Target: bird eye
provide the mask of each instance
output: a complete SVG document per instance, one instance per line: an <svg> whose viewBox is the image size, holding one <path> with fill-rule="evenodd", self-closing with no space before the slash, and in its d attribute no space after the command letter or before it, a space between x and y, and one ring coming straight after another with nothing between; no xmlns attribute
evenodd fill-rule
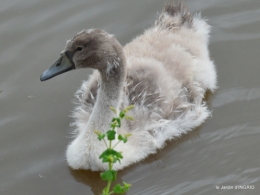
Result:
<svg viewBox="0 0 260 195"><path fill-rule="evenodd" d="M79 46L76 48L76 51L81 51L83 48Z"/></svg>

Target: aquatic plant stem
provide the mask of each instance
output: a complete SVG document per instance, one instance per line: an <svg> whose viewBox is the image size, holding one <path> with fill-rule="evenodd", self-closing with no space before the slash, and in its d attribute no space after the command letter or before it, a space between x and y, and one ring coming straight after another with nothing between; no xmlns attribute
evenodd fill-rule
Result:
<svg viewBox="0 0 260 195"><path fill-rule="evenodd" d="M110 181L108 181L106 188L106 192L108 195L113 193L114 192L108 193L110 192L110 188L112 181L111 179ZM108 163L109 167L110 172L111 171L113 167L113 166L112 162L110 162ZM112 147L112 142L110 139L109 144L109 149L113 148Z"/></svg>
<svg viewBox="0 0 260 195"><path fill-rule="evenodd" d="M120 164L120 159L124 158L123 157L122 152L119 152L113 149L122 141L125 143L127 142L128 138L132 134L127 134L123 135L119 134L117 136L117 127L121 127L121 120L125 117L126 119L133 120L133 118L129 116L125 115L129 110L133 108L133 106L129 106L119 113L118 117L116 117L112 118L110 125L110 130L108 130L105 135L97 130L93 131L98 135L98 140L102 141L103 140L105 144L107 149L104 151L102 153L99 157L102 161L104 163L108 163L108 170L101 173L100 174L102 180L107 181L107 186L103 189L102 194L103 195L111 195L115 193L118 194L122 194L128 191L131 184L130 184L123 182L123 185L118 184L113 187L112 191L110 191L111 186L112 182L116 180L117 173L113 168L114 163L119 162ZM116 116L118 114L117 113L116 109L111 107L110 109L115 112ZM117 143L113 145L112 142L113 140L117 140ZM116 137L118 137L118 141L117 139Z"/></svg>

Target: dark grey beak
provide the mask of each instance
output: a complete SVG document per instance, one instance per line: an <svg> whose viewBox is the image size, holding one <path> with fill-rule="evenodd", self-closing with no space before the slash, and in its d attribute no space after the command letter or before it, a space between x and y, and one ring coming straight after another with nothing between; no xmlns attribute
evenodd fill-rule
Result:
<svg viewBox="0 0 260 195"><path fill-rule="evenodd" d="M61 56L50 68L43 72L43 73L40 78L41 81L44 81L52 78L58 75L74 69L75 69L75 66L73 62L70 61L65 52Z"/></svg>

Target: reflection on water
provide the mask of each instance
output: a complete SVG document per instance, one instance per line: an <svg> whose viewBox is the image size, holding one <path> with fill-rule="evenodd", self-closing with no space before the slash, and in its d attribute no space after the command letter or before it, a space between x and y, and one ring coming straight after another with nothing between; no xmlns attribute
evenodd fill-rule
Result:
<svg viewBox="0 0 260 195"><path fill-rule="evenodd" d="M170 163L175 160L171 156L171 151L180 146L184 143L190 140L194 140L193 141L199 137L200 128L196 129L183 137L167 143L167 147L161 150L157 153L152 155L138 164L133 165L123 170L118 172L117 177L116 183L122 183L123 181L130 182L131 177L132 179L131 183L133 186L130 194L163 194L165 191L165 189L161 189L160 185L167 185L168 182L173 191L177 190L175 186L171 186L172 182L166 174L173 174L168 172L171 170L176 169L181 166L181 163ZM80 182L90 187L92 192L95 194L100 194L101 190L107 185L100 181L100 172L94 172L87 170L74 170L70 169L71 173L76 181ZM159 176L152 179L148 179L151 175L151 171L157 174L161 174L162 179L158 180ZM165 161L169 161L166 166ZM153 187L156 186L155 181L158 185L158 187ZM168 194L171 194L169 190L168 188ZM130 177L130 179L127 178Z"/></svg>
<svg viewBox="0 0 260 195"><path fill-rule="evenodd" d="M68 168L64 155L66 147L71 140L70 117L70 112L73 108L72 100L73 94L90 72L75 71L53 79L44 84L39 81L39 75L52 64L64 47L67 39L71 38L77 31L88 28L101 28L115 35L123 45L128 42L135 36L151 25L162 8L162 2L154 0L137 1L118 0L96 1L92 0L58 1L13 0L0 2L0 34L1 38L0 51L0 134L0 194L6 195L21 194L98 194L105 184L99 180L99 172L83 171L75 171ZM204 17L208 18L212 29L210 49L212 57L217 65L219 88L215 95L208 94L206 99L211 107L212 115L202 126L179 139L168 142L166 147L143 161L119 172L118 177L118 182L125 181L134 185L128 194L170 195L191 194L259 194L260 169L258 160L259 152L255 149L260 147L259 120L260 91L259 76L260 68L259 64L260 26L259 18L260 10L260 0L218 0L185 0L192 11L201 12ZM216 190L216 185L255 185L255 190Z"/></svg>

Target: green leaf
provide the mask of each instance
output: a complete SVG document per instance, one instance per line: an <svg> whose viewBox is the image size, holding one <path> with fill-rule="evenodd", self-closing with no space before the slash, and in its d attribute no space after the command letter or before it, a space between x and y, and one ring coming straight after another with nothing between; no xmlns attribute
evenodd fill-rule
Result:
<svg viewBox="0 0 260 195"><path fill-rule="evenodd" d="M109 130L108 132L107 130L107 137L109 141L110 139L110 141L115 139L115 134L117 133L113 130Z"/></svg>
<svg viewBox="0 0 260 195"><path fill-rule="evenodd" d="M110 150L112 149L108 149L104 151L99 157L101 159L102 159L107 156L110 155Z"/></svg>
<svg viewBox="0 0 260 195"><path fill-rule="evenodd" d="M112 121L115 125L116 123L116 127L121 127L121 122L120 118L113 118Z"/></svg>
<svg viewBox="0 0 260 195"><path fill-rule="evenodd" d="M110 111L111 109L117 116L117 111L114 107L110 107Z"/></svg>
<svg viewBox="0 0 260 195"><path fill-rule="evenodd" d="M106 135L104 134L100 134L102 135L98 135L98 138L100 141L106 137Z"/></svg>
<svg viewBox="0 0 260 195"><path fill-rule="evenodd" d="M124 136L128 138L129 137L133 135L131 134L125 134Z"/></svg>
<svg viewBox="0 0 260 195"><path fill-rule="evenodd" d="M133 122L134 118L132 116L126 115L125 118L127 120L132 120Z"/></svg>
<svg viewBox="0 0 260 195"><path fill-rule="evenodd" d="M102 180L107 181L115 181L116 179L117 172L114 170L107 170L109 171L102 172L100 175L102 179Z"/></svg>
<svg viewBox="0 0 260 195"><path fill-rule="evenodd" d="M118 117L117 122L118 123L117 127L121 127L121 121Z"/></svg>
<svg viewBox="0 0 260 195"><path fill-rule="evenodd" d="M102 162L109 162L114 163L118 161L120 162L120 159L124 158L123 157L121 153L114 150L114 149L109 148L103 152L99 157L101 160L102 158Z"/></svg>
<svg viewBox="0 0 260 195"><path fill-rule="evenodd" d="M118 184L114 186L113 191L114 193L121 194L125 192L124 188L119 184Z"/></svg>
<svg viewBox="0 0 260 195"><path fill-rule="evenodd" d="M132 185L125 182L123 182L125 191L128 191L129 189Z"/></svg>
<svg viewBox="0 0 260 195"><path fill-rule="evenodd" d="M132 185L124 182L123 181L124 185L122 185L118 184L114 186L113 191L113 192L117 194L121 194L127 192L131 186Z"/></svg>
<svg viewBox="0 0 260 195"><path fill-rule="evenodd" d="M100 141L106 137L106 135L101 133L102 132L96 131L98 130L94 130L94 133L97 134L98 138Z"/></svg>
<svg viewBox="0 0 260 195"><path fill-rule="evenodd" d="M105 163L110 163L108 162L114 163L115 159L114 160L113 156L107 155L108 156L104 156L102 159L102 162Z"/></svg>
<svg viewBox="0 0 260 195"><path fill-rule="evenodd" d="M127 142L127 138L123 137L125 136L119 135L118 138L118 140L123 141L125 144Z"/></svg>
<svg viewBox="0 0 260 195"><path fill-rule="evenodd" d="M101 132L97 130L94 130L94 133L98 135L102 133Z"/></svg>
<svg viewBox="0 0 260 195"><path fill-rule="evenodd" d="M121 111L119 115L119 116L122 120L123 117L124 119L125 113Z"/></svg>
<svg viewBox="0 0 260 195"><path fill-rule="evenodd" d="M125 144L128 140L128 137L132 136L130 135L132 134L125 134L123 137L120 133L118 136L118 140L123 141Z"/></svg>
<svg viewBox="0 0 260 195"><path fill-rule="evenodd" d="M134 105L131 105L127 107L122 111L125 113L126 113L130 110L134 108Z"/></svg>
<svg viewBox="0 0 260 195"><path fill-rule="evenodd" d="M110 126L113 130L114 129L117 127L117 123L115 122L114 122L110 124Z"/></svg>

